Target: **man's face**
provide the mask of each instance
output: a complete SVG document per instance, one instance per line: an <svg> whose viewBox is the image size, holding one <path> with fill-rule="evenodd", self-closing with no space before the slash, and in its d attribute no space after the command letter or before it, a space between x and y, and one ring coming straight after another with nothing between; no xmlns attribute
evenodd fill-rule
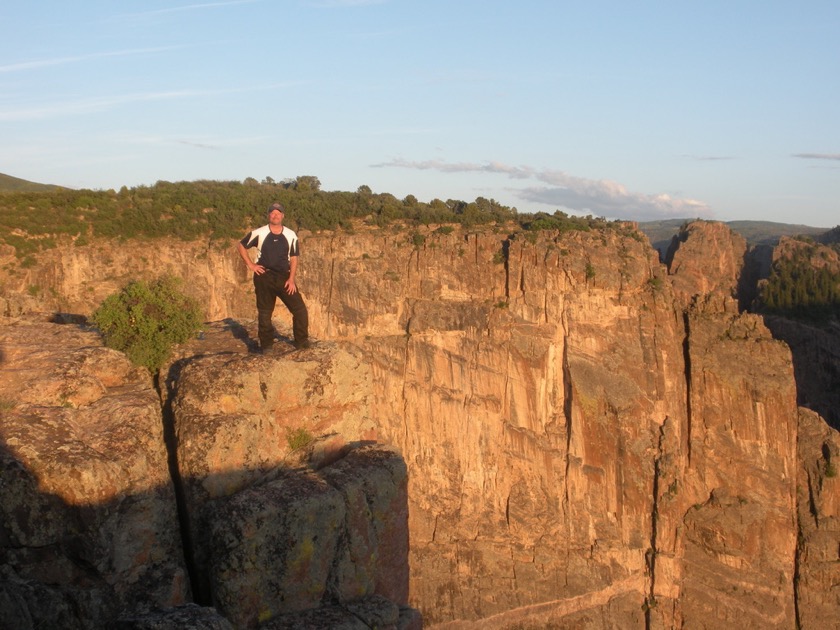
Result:
<svg viewBox="0 0 840 630"><path fill-rule="evenodd" d="M273 225L282 225L284 214L282 211L276 209L272 209L269 215L269 223Z"/></svg>

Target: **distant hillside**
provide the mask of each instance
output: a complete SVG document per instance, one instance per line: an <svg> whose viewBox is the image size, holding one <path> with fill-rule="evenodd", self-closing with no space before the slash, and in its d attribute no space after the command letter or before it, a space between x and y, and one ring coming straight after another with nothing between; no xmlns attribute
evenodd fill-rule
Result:
<svg viewBox="0 0 840 630"><path fill-rule="evenodd" d="M840 243L840 225L837 226L821 235L817 240L821 243L827 245L836 244Z"/></svg>
<svg viewBox="0 0 840 630"><path fill-rule="evenodd" d="M28 192L47 192L61 190L62 187L54 185L43 184L32 182L0 173L0 194L5 193Z"/></svg>
<svg viewBox="0 0 840 630"><path fill-rule="evenodd" d="M627 224L589 217L572 217L562 212L519 215L515 209L481 197L472 202L434 199L428 203L419 202L412 194L400 200L388 193L375 194L366 186L360 186L356 192L322 191L318 179L312 176L300 176L280 183L267 179L261 183L251 177L243 181L157 182L154 186L124 187L117 191L56 189L43 192L10 192L0 195L0 243L14 247L16 256L29 265L35 264L36 253L54 247L62 235L72 238L77 246L97 237L144 238L170 237L190 240L210 238L215 241L241 238L251 227L264 224L267 205L278 201L286 207L286 224L294 229L319 230L354 229L354 223L375 227L391 226L409 233L414 245L419 247L425 239L417 228L432 226L445 233L455 225L470 227L492 224L505 225L524 232L610 229L631 232Z"/></svg>
<svg viewBox="0 0 840 630"><path fill-rule="evenodd" d="M769 245L776 245L782 236L807 236L816 237L828 232L826 228L813 227L804 225L778 223L763 221L731 221L726 223L734 231L744 237L750 245L764 244Z"/></svg>
<svg viewBox="0 0 840 630"><path fill-rule="evenodd" d="M817 237L829 231L828 229L796 224L790 224L765 221L731 221L725 223L735 232L744 237L750 245L764 245L775 246L782 236L797 236L801 235ZM663 257L673 237L679 232L680 227L691 219L673 219L666 220L643 222L639 223L639 229L648 237L654 248L658 250Z"/></svg>

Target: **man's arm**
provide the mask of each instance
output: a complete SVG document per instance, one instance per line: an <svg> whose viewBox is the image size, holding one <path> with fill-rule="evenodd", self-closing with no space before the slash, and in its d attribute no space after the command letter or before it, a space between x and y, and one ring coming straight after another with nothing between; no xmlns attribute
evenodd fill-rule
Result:
<svg viewBox="0 0 840 630"><path fill-rule="evenodd" d="M285 287L288 293L291 295L295 294L297 292L295 279L297 270L298 260L298 256L291 256L289 260L290 264L290 273L289 277L285 283Z"/></svg>
<svg viewBox="0 0 840 630"><path fill-rule="evenodd" d="M252 261L246 249L240 241L237 245L239 254L245 263L249 270L258 275L264 274L265 269L262 265L256 264Z"/></svg>

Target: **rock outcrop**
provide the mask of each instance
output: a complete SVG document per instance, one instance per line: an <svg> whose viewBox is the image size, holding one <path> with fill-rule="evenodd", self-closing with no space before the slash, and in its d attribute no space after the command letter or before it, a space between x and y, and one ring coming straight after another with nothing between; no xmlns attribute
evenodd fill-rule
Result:
<svg viewBox="0 0 840 630"><path fill-rule="evenodd" d="M795 570L796 529L795 509L797 411L789 350L780 342L773 340L758 316L723 312L705 300L687 311L688 414L675 435L664 435L657 485L657 504L654 600L660 605L651 612L664 615L667 625L701 619L706 627L740 624L746 627L786 627L795 621L793 589Z"/></svg>
<svg viewBox="0 0 840 630"><path fill-rule="evenodd" d="M3 474L0 486L0 627L21 630L40 628L220 628L293 627L333 628L331 619L343 614L351 628L420 628L420 615L408 608L407 468L395 449L374 443L365 433L367 388L357 388L365 374L355 353L327 348L292 357L221 353L179 362L171 368L181 376L164 406L149 374L132 366L121 353L102 347L98 334L79 326L16 319L0 326L0 458ZM329 436L292 449L283 428L301 428ZM336 429L357 439L350 443L335 433Z"/></svg>
<svg viewBox="0 0 840 630"><path fill-rule="evenodd" d="M812 417L822 447L803 442L790 351L770 334L760 317L739 312L737 297L746 246L722 225L703 222L689 226L663 266L647 242L628 226L596 232L537 233L526 238L494 232L428 232L423 243L397 231L358 229L355 233L307 235L299 282L309 305L312 331L324 347L283 358L253 356L252 287L236 255L199 244L178 244L178 254L162 247L159 269L187 259L196 297L203 291L209 319L226 320L214 330L234 344L234 350L219 351L212 333L173 363L166 402L171 411L184 499L195 519L188 524L195 565L209 567L198 593L220 593L212 575L261 558L247 549L216 553L217 540L248 540L249 525L288 500L294 484L311 484L346 507L356 501L315 464L293 482L267 472L284 456L284 431L304 427L318 434L336 431L350 444L374 440L397 447L406 464L410 575L407 601L422 611L427 625L446 627L723 627L831 627L840 537L831 524L838 491L827 471L836 434ZM66 294L57 270L67 264L46 256L41 269L30 270L6 284L21 294L34 285L46 296ZM94 276L66 291L75 300L55 309L86 314L98 290ZM265 489L251 514L238 509L247 485ZM284 417L270 402L297 391L294 415ZM346 594L333 581L312 578L312 591ZM286 313L278 308L276 321L282 337L291 330ZM204 518L215 512L226 515L215 530ZM375 585L365 593L401 603ZM244 589L210 603L228 607ZM275 602L270 611L300 615ZM10 313L23 303L7 296ZM307 363L322 352L330 358Z"/></svg>
<svg viewBox="0 0 840 630"><path fill-rule="evenodd" d="M798 447L801 466L797 487L799 532L800 539L797 551L797 601L799 613L799 628L830 627L837 624L840 607L840 546L838 542L840 538L840 435L826 426L821 417L809 410L800 408Z"/></svg>
<svg viewBox="0 0 840 630"><path fill-rule="evenodd" d="M2 557L2 613L10 628L94 628L129 607L139 611L182 604L191 598L180 538L174 491L169 474L159 398L148 374L133 367L121 353L102 347L97 334L73 326L19 321L0 326L0 398L3 402L0 425L0 458L3 468L0 490L0 553Z"/></svg>
<svg viewBox="0 0 840 630"><path fill-rule="evenodd" d="M335 464L317 473L306 470L288 471L280 469L267 480L250 486L228 497L218 498L201 507L190 504L187 511L198 511L206 531L192 538L206 565L197 567L207 571L212 604L238 628L255 628L278 617L295 618L291 613L322 614L322 602L339 602L346 613L377 595L397 612L389 625L396 626L399 616L399 604L408 602L406 467L399 454L374 445L355 449Z"/></svg>
<svg viewBox="0 0 840 630"><path fill-rule="evenodd" d="M736 297L748 248L746 240L722 223L697 221L683 227L678 235L674 237L665 257L665 263L669 270L676 295L683 304L696 295L715 295Z"/></svg>

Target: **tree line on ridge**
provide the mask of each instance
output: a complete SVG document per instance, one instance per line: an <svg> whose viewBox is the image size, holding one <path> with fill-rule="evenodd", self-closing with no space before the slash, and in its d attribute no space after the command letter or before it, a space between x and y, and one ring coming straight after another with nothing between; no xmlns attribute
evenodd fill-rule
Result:
<svg viewBox="0 0 840 630"><path fill-rule="evenodd" d="M352 229L354 221L361 220L369 225L382 227L395 223L411 225L455 224L467 227L515 222L522 230L587 230L612 224L601 218L570 216L563 212L520 215L516 209L480 196L471 202L434 199L427 203L418 201L412 194L401 200L388 193L375 194L364 184L354 192L322 191L320 182L316 176L300 176L279 182L268 177L260 181L250 177L241 182L205 180L186 182L159 181L151 186L124 187L119 190L60 189L43 192L17 192L0 196L0 241L16 248L17 257L30 266L39 251L54 247L61 237L71 237L78 247L98 238L126 239L170 237L186 240L208 238L212 241L239 238L250 228L265 223L265 207L276 200L287 207L287 224L294 229L321 230Z"/></svg>

